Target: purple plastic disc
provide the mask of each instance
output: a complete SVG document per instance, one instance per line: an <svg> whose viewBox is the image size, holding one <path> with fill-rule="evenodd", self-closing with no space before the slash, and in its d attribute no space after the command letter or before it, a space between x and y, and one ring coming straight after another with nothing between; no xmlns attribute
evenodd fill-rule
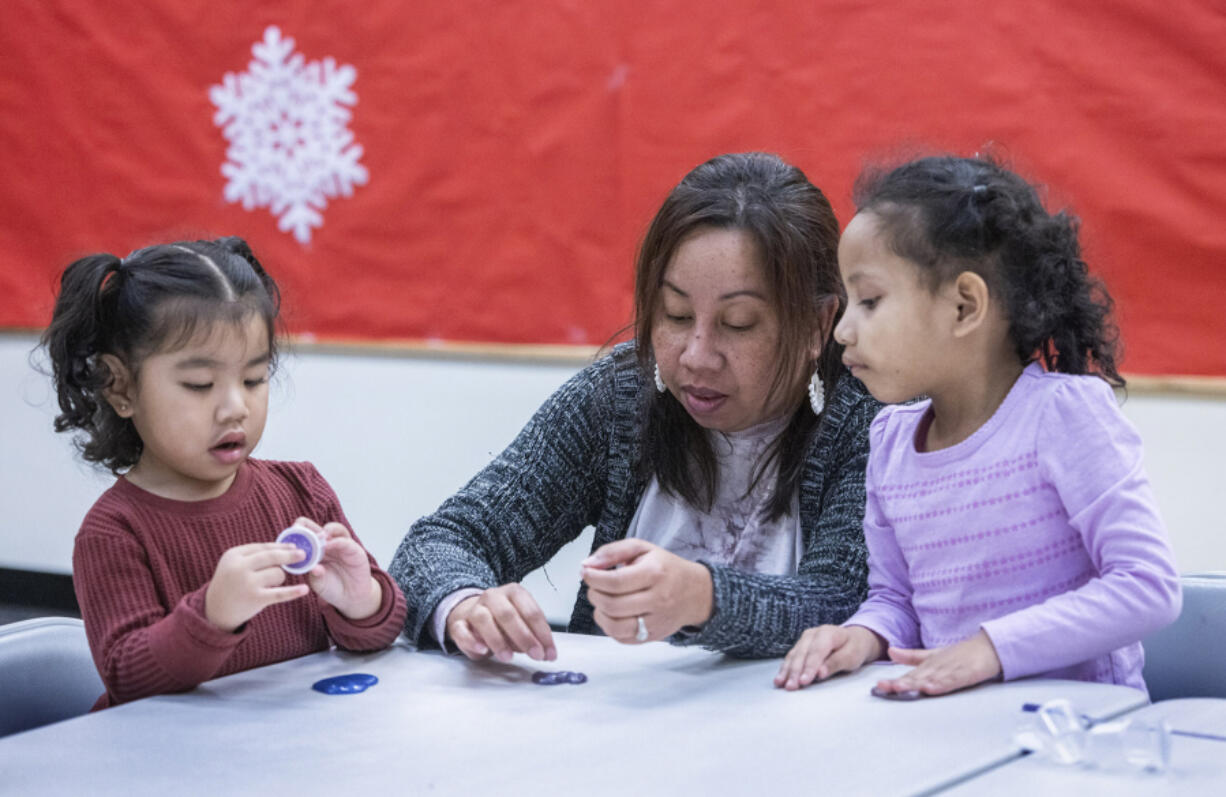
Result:
<svg viewBox="0 0 1226 797"><path fill-rule="evenodd" d="M280 533L276 541L280 543L293 544L303 552L304 558L300 561L281 565L286 572L297 575L308 573L318 564L322 556L322 544L316 534L308 529L296 526L291 526Z"/></svg>

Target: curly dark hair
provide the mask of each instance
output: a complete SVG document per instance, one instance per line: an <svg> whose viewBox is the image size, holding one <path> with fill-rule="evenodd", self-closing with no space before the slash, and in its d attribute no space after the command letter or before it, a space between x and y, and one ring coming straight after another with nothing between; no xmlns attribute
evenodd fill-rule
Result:
<svg viewBox="0 0 1226 797"><path fill-rule="evenodd" d="M115 354L135 376L144 358L157 351L172 350L189 342L200 327L219 321L238 323L256 314L267 323L271 369L275 366L277 353L275 329L281 300L277 287L242 238L231 237L210 241L186 241L157 245L138 250L123 258L104 253L86 256L70 264L63 273L52 320L42 335L61 412L53 421L56 432L79 431L74 441L85 461L101 464L116 474L137 463L144 446L131 421L118 415L102 395L114 379L101 354Z"/></svg>
<svg viewBox="0 0 1226 797"><path fill-rule="evenodd" d="M1078 239L1079 220L1065 209L1050 215L1042 204L1037 188L990 157L935 156L918 159L891 169L871 169L860 176L853 191L857 212L870 212L879 219L885 242L892 252L921 266L932 289L964 270L976 272L1002 299L1015 352L1023 363L1039 359L1048 370L1072 374L1096 374L1117 388L1126 383L1117 370L1120 348L1118 329L1111 320L1113 302L1103 283L1089 273Z"/></svg>

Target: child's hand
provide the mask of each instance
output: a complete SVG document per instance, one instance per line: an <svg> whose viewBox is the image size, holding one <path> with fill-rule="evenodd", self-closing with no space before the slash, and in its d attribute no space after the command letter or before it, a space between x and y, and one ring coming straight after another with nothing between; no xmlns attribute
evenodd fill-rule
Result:
<svg viewBox="0 0 1226 797"><path fill-rule="evenodd" d="M294 563L302 558L302 553L295 545L279 543L252 543L231 548L223 552L205 594L205 616L208 621L223 631L232 632L269 605L296 599L304 596L310 591L304 583L281 587L287 575L280 565Z"/></svg>
<svg viewBox="0 0 1226 797"><path fill-rule="evenodd" d="M926 695L940 695L971 686L995 677L1001 673L1001 665L993 645L986 633L982 629L970 638L949 646L929 650L889 648L889 658L897 663L917 665L914 669L899 678L879 681L878 686L882 691L893 692L917 690Z"/></svg>
<svg viewBox="0 0 1226 797"><path fill-rule="evenodd" d="M321 561L308 575L309 588L350 620L362 620L374 614L382 604L382 588L372 576L367 552L352 538L348 529L341 523L331 522L321 527L314 521L307 518L299 518L293 523L313 531L324 544Z"/></svg>
<svg viewBox="0 0 1226 797"><path fill-rule="evenodd" d="M824 625L807 629L786 656L774 681L775 686L792 691L809 685L815 680L823 680L838 672L854 670L866 663L880 658L885 645L877 634L861 626L847 626Z"/></svg>

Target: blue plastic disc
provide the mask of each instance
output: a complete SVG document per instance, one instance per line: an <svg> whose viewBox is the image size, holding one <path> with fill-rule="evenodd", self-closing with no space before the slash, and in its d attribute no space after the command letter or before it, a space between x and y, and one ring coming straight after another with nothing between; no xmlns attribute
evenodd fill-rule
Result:
<svg viewBox="0 0 1226 797"><path fill-rule="evenodd" d="M378 683L378 678L374 675L362 673L350 673L319 680L312 685L312 689L328 695L354 694L359 693Z"/></svg>

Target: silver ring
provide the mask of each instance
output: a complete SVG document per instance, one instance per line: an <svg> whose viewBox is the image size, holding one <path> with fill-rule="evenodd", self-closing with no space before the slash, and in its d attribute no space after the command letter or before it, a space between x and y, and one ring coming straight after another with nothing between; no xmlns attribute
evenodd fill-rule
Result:
<svg viewBox="0 0 1226 797"><path fill-rule="evenodd" d="M636 616L637 626L637 630L635 636L636 641L641 643L648 641L649 633L644 620L643 616Z"/></svg>

